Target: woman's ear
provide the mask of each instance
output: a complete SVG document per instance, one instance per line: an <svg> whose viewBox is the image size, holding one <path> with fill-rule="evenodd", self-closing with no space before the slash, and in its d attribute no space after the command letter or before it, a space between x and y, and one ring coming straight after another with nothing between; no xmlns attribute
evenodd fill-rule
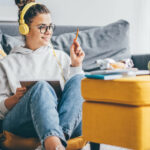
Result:
<svg viewBox="0 0 150 150"><path fill-rule="evenodd" d="M29 32L24 36L29 37L31 32L30 33L30 29Z"/></svg>

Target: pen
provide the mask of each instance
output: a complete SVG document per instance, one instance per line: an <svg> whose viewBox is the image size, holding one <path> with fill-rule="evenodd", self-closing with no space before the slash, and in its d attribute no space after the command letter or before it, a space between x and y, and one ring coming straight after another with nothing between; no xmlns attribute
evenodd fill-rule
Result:
<svg viewBox="0 0 150 150"><path fill-rule="evenodd" d="M78 36L79 30L79 28L77 28L77 31L75 39L76 41Z"/></svg>

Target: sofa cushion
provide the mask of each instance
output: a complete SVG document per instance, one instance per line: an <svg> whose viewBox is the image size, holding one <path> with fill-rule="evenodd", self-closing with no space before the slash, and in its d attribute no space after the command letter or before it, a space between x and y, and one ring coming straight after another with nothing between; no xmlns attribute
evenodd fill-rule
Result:
<svg viewBox="0 0 150 150"><path fill-rule="evenodd" d="M87 101L93 101L105 103L114 103L138 106L142 105L150 105L150 98L149 100L150 94L149 90L150 88L150 76L148 75L144 75L146 76L127 77L122 78L113 80L108 80L92 79L88 79L86 78L82 80L81 89L83 98Z"/></svg>
<svg viewBox="0 0 150 150"><path fill-rule="evenodd" d="M0 44L2 40L2 31L0 29Z"/></svg>
<svg viewBox="0 0 150 150"><path fill-rule="evenodd" d="M23 46L24 45L24 41L22 36L11 36L6 34L2 34L2 36L1 43L4 50L8 55L11 50L12 49L17 46Z"/></svg>
<svg viewBox="0 0 150 150"><path fill-rule="evenodd" d="M82 48L85 52L85 58L83 64L83 69L88 71L88 70L92 69L97 68L97 66L95 62L95 60L99 59L110 58L110 57L116 60L119 60L132 57L131 56L129 50L129 38L128 34L129 28L129 23L124 20L120 20L116 22L105 26L99 27L94 28L82 31L79 32L78 40ZM75 31L74 33L65 33L57 36L53 36L51 40L53 44L55 49L58 49L63 50L69 54L71 44L76 35Z"/></svg>
<svg viewBox="0 0 150 150"><path fill-rule="evenodd" d="M6 56L6 54L2 47L1 43L0 46L0 59L1 59Z"/></svg>
<svg viewBox="0 0 150 150"><path fill-rule="evenodd" d="M4 52L3 48L1 44L2 38L2 33L0 29L0 59L2 59L5 55L6 57L5 50Z"/></svg>

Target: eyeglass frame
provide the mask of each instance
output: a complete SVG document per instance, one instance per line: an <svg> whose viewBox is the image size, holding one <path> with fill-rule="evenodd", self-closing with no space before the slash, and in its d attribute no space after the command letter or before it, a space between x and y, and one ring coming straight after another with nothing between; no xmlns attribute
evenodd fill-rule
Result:
<svg viewBox="0 0 150 150"><path fill-rule="evenodd" d="M41 34L45 34L46 33L48 29L52 32L55 30L56 25L53 23L52 23L48 26L44 24L38 25L36 26L40 31ZM46 28L44 30L46 31L42 32L41 33L42 26Z"/></svg>

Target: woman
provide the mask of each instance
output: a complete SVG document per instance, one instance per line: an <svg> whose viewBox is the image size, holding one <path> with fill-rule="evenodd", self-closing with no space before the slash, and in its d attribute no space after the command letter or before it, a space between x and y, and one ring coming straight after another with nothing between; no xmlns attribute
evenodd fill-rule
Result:
<svg viewBox="0 0 150 150"><path fill-rule="evenodd" d="M53 150L57 149L62 150L67 146L66 142L69 138L81 135L81 114L83 98L82 98L80 90L80 82L83 77L82 64L85 55L78 42L75 39L70 49L70 55L71 59L63 51L53 51L49 42L53 32L53 26L50 13L46 6L41 4L32 4L24 13L23 8L24 8L34 0L14 0L19 8L19 21L21 25L24 20L30 30L25 34L25 46L16 48L11 51L11 53L0 62L0 117L3 121L3 130L6 130L20 136L27 137L39 137L41 143L46 150ZM62 89L62 95L59 100L52 86L44 80L56 80L60 82ZM28 90L20 85L20 80L31 81L38 81ZM24 15L21 14L23 11Z"/></svg>

